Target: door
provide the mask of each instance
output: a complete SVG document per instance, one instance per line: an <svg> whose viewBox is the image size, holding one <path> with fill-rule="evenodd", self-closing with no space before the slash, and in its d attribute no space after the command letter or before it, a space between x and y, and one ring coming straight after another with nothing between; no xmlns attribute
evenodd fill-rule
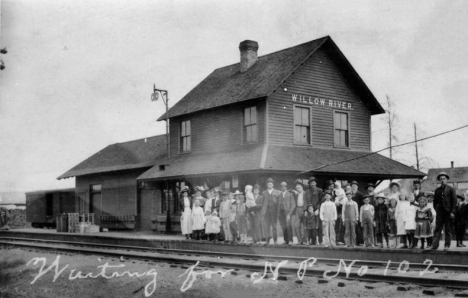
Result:
<svg viewBox="0 0 468 298"><path fill-rule="evenodd" d="M102 196L100 192L95 192L97 193L91 193L90 200L89 211L90 213L94 213L94 221L96 225L99 225L100 223L100 217L102 213L101 207L102 205Z"/></svg>
<svg viewBox="0 0 468 298"><path fill-rule="evenodd" d="M160 193L160 191L155 189L141 189L140 192L139 208L140 214L139 213L140 225L140 231L151 231L153 226L152 221L155 215L155 199L158 192Z"/></svg>

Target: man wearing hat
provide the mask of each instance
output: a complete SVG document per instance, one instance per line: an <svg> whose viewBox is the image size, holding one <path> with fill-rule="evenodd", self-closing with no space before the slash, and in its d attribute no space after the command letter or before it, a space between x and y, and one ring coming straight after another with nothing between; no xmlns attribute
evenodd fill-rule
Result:
<svg viewBox="0 0 468 298"><path fill-rule="evenodd" d="M263 206L263 198L261 194L260 195L261 190L259 184L255 184L253 187L253 193L256 205L255 210L255 214L256 214L253 218L254 224L254 228L253 233L255 233L254 242L258 242L265 241L265 233L264 235L265 228L265 224L263 219L261 215L261 211Z"/></svg>
<svg viewBox="0 0 468 298"><path fill-rule="evenodd" d="M218 215L221 202L220 193L221 191L219 187L215 187L215 188L211 190L212 194L213 194L211 200L211 214L213 211L217 211Z"/></svg>
<svg viewBox="0 0 468 298"><path fill-rule="evenodd" d="M298 179L294 182L295 186L295 190L292 191L295 204L294 225L294 230L297 238L298 244L302 245L306 241L307 243L307 235L303 234L303 228L302 226L304 218L304 211L306 210L307 202L306 192L304 190L304 185L301 179Z"/></svg>
<svg viewBox="0 0 468 298"><path fill-rule="evenodd" d="M434 203L434 207L437 213L436 218L436 226L434 232L434 237L431 248L434 250L438 249L440 238L441 232L444 227L444 231L445 243L444 249L448 249L450 247L452 231L451 233L451 222L455 217L457 209L457 198L455 189L448 184L449 177L446 172L442 172L437 176L437 180L442 184L435 191Z"/></svg>
<svg viewBox="0 0 468 298"><path fill-rule="evenodd" d="M278 210L277 217L283 232L284 239L285 245L293 242L292 220L296 206L296 204L293 195L288 191L286 182L281 182L281 194L278 201Z"/></svg>
<svg viewBox="0 0 468 298"><path fill-rule="evenodd" d="M315 215L319 215L320 206L322 201L323 191L323 190L317 187L318 180L314 177L313 176L309 178L308 183L310 188L306 191L306 205L313 205L315 211ZM322 223L319 218L319 224L318 235L319 245L321 245L323 241L323 230ZM298 241L300 241L299 239L298 237Z"/></svg>
<svg viewBox="0 0 468 298"><path fill-rule="evenodd" d="M359 193L358 187L359 185L357 181L352 181L351 184L352 199L356 202L358 206L358 210L361 210L361 208L364 204L363 200L364 196L360 191ZM359 245L363 245L364 243L363 232L363 228L361 224L357 224L356 227L356 244Z"/></svg>
<svg viewBox="0 0 468 298"><path fill-rule="evenodd" d="M424 196L424 194L421 190L421 182L418 180L414 180L413 183L413 193L415 200L414 202L417 204L419 202L419 198Z"/></svg>
<svg viewBox="0 0 468 298"><path fill-rule="evenodd" d="M281 193L273 188L274 184L274 180L272 178L268 178L266 181L267 188L262 194L263 199L261 213L264 220L265 226L265 236L268 245L272 237L275 245L277 241L277 209L279 200Z"/></svg>

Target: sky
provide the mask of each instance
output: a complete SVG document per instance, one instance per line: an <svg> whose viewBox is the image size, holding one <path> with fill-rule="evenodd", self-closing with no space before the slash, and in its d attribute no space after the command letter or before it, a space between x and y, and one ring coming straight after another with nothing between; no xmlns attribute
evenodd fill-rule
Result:
<svg viewBox="0 0 468 298"><path fill-rule="evenodd" d="M468 60L465 55L468 44L468 7L464 1L228 1L199 1L43 0L1 0L0 48L7 47L8 53L1 57L7 67L0 72L0 191L21 191L73 187L74 179L56 180L58 176L108 145L165 133L165 123L155 121L164 111L164 103L150 101L153 85L169 91L169 102L172 106L215 69L239 61L239 43L247 38L259 42L259 56L330 35L385 109L388 96L393 103L393 114L399 116L394 129L398 144L414 139L413 124L417 124L418 136L422 138L468 124ZM449 167L452 160L456 166L468 166L468 156L465 152L468 128L423 142L419 148L423 171L430 167ZM388 128L384 114L372 118L372 150L388 147ZM415 165L414 144L394 151L394 158L411 166Z"/></svg>

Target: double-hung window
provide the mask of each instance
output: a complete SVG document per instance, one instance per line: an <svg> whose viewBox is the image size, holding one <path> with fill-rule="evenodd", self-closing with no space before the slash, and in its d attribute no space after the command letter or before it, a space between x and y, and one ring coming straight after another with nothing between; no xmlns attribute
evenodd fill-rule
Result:
<svg viewBox="0 0 468 298"><path fill-rule="evenodd" d="M191 123L190 119L185 121L181 121L180 148L180 152L187 152L191 151Z"/></svg>
<svg viewBox="0 0 468 298"><path fill-rule="evenodd" d="M294 144L310 144L310 137L311 133L310 128L310 108L304 107L294 106Z"/></svg>
<svg viewBox="0 0 468 298"><path fill-rule="evenodd" d="M253 143L258 142L258 132L257 111L255 106L253 107L249 107L244 109L244 124L243 129L244 143Z"/></svg>
<svg viewBox="0 0 468 298"><path fill-rule="evenodd" d="M336 147L349 147L349 117L348 113L334 111L334 143Z"/></svg>

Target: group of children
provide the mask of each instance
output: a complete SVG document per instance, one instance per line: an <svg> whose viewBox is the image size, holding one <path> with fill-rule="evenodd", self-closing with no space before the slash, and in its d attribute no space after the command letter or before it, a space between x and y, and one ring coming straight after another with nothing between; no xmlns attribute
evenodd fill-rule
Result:
<svg viewBox="0 0 468 298"><path fill-rule="evenodd" d="M344 231L344 244L348 247L356 247L356 226L359 225L363 232L364 246L368 247L407 248L417 248L418 241L422 250L425 244L431 246L435 225L436 212L433 206L433 195L415 197L404 193L400 193L398 184L398 192L392 193L387 197L382 194L372 195L363 195L360 210L352 192L348 190L339 199L336 192L324 191L322 201L317 211L312 204L307 205L302 218L302 222L306 243L310 245L317 245L321 227L323 237L322 244L326 247L336 247L335 223L343 226ZM247 242L247 232L253 225L252 220L258 211L252 190L252 186L246 186L245 195L239 191L233 192L216 190L206 192L207 198L200 197L203 189L199 187L193 200L188 197L188 188L181 191L183 212L181 218L182 233L195 240L204 239L215 241L219 240L243 243ZM458 199L460 214L457 218L456 224L457 246L464 246L462 242L466 220L466 210L463 197L459 195ZM257 187L255 194L258 195L259 190Z"/></svg>

